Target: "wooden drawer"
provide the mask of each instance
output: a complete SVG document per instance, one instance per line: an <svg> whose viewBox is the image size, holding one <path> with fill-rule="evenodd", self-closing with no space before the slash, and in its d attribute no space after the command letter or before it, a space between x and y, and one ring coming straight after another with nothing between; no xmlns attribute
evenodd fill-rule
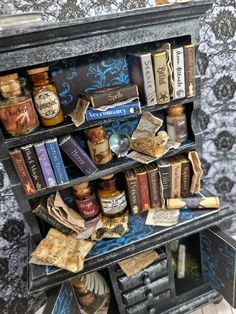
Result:
<svg viewBox="0 0 236 314"><path fill-rule="evenodd" d="M152 282L151 283L140 287L134 290L124 293L122 296L124 303L129 306L133 305L142 301L148 300L152 300L157 294L168 289L169 287L169 276L166 276Z"/></svg>
<svg viewBox="0 0 236 314"><path fill-rule="evenodd" d="M124 276L123 276L119 278L118 279L119 286L122 291L128 291L144 285L150 284L151 282L155 280L162 275L164 275L167 271L167 261L168 260L164 259L153 264L149 267L142 271L136 275L130 277Z"/></svg>
<svg viewBox="0 0 236 314"><path fill-rule="evenodd" d="M151 300L148 300L144 302L141 302L133 306L126 308L126 313L129 314L154 314L161 313L162 310L168 305L171 300L171 294L170 290L168 290L166 291L161 293L156 296Z"/></svg>

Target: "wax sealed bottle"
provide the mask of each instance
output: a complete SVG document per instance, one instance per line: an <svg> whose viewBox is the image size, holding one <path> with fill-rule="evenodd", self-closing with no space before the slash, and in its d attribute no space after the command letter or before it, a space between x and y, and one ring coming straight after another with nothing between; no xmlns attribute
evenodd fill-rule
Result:
<svg viewBox="0 0 236 314"><path fill-rule="evenodd" d="M179 105L168 109L167 114L166 121L167 119L167 132L171 141L183 142L184 141L188 138L187 124L186 115L184 112L184 105Z"/></svg>
<svg viewBox="0 0 236 314"><path fill-rule="evenodd" d="M93 292L89 291L86 287L86 281L85 283L86 277L84 276L81 277L72 281L72 282L76 296L78 300L82 307L88 307L93 304L96 300L96 296Z"/></svg>
<svg viewBox="0 0 236 314"><path fill-rule="evenodd" d="M121 215L126 211L127 207L127 202L126 198L125 191L118 186L117 177L113 174L111 175L106 177L102 177L99 183L98 182L99 187L97 191L97 194L100 202L103 215L110 217L116 217Z"/></svg>
<svg viewBox="0 0 236 314"><path fill-rule="evenodd" d="M36 109L40 117L42 126L53 126L58 124L64 121L64 115L60 103L57 90L55 83L51 82L48 71L49 71L49 67L43 67L37 68L27 70L27 72L33 85L32 90Z"/></svg>
<svg viewBox="0 0 236 314"><path fill-rule="evenodd" d="M87 138L87 142L92 160L93 160L94 164L98 165L102 165L107 163L112 160L112 155L108 140L105 133L105 129L103 126L100 126L96 127L85 130L85 133Z"/></svg>
<svg viewBox="0 0 236 314"><path fill-rule="evenodd" d="M77 185L73 187L74 191L75 199L77 206L81 216L86 220L92 219L98 215L100 210L97 201L96 197L89 183L82 183L81 185Z"/></svg>
<svg viewBox="0 0 236 314"><path fill-rule="evenodd" d="M34 106L30 93L26 87L26 80L19 78L17 73L6 75L0 77L0 90L2 98L0 101L0 120L5 132L14 136L18 136L27 134L33 132L39 125L38 117L36 112Z"/></svg>

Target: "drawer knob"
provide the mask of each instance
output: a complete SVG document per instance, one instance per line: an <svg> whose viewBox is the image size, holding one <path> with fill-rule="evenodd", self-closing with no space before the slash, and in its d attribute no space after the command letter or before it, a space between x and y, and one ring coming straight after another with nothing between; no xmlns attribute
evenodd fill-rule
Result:
<svg viewBox="0 0 236 314"><path fill-rule="evenodd" d="M148 291L146 295L147 299L150 300L154 298L152 297L154 297L152 292L150 291Z"/></svg>
<svg viewBox="0 0 236 314"><path fill-rule="evenodd" d="M150 314L155 314L156 310L155 312L155 308L150 308L148 312Z"/></svg>
<svg viewBox="0 0 236 314"><path fill-rule="evenodd" d="M151 280L148 273L144 273L143 277L143 281L145 285L152 283L151 282Z"/></svg>

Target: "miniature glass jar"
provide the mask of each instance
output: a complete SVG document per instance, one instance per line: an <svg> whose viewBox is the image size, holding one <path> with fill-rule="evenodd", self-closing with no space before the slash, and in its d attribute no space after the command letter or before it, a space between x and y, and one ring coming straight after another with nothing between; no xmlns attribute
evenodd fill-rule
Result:
<svg viewBox="0 0 236 314"><path fill-rule="evenodd" d="M181 142L185 141L188 137L187 124L186 114L184 113L185 107L184 109L184 105L179 105L168 109L167 114L166 121L167 119L167 131L169 138L169 140L174 141Z"/></svg>
<svg viewBox="0 0 236 314"><path fill-rule="evenodd" d="M103 215L110 217L116 217L121 215L126 211L127 207L127 202L126 198L125 191L119 188L117 183L117 179L114 175L115 174L106 177L102 177L100 182L99 183L99 187L97 191L97 194L100 202Z"/></svg>
<svg viewBox="0 0 236 314"><path fill-rule="evenodd" d="M33 132L39 125L38 119L30 93L26 88L25 80L19 78L18 73L7 75L0 77L0 89L2 97L0 104L0 120L5 132L14 136L18 136L27 134Z"/></svg>
<svg viewBox="0 0 236 314"><path fill-rule="evenodd" d="M36 68L27 70L27 72L33 85L32 90L36 109L40 117L41 123L44 126L53 126L58 124L64 121L64 115L61 107L57 89L55 83L51 82L48 72L50 67L42 67L40 68Z"/></svg>
<svg viewBox="0 0 236 314"><path fill-rule="evenodd" d="M86 220L92 219L92 218L96 217L99 213L99 205L98 205L96 197L92 190L91 185L90 187L89 182L87 185L83 184L82 183L81 188L78 184L74 189L75 201L77 205L77 207L82 217Z"/></svg>
<svg viewBox="0 0 236 314"><path fill-rule="evenodd" d="M84 276L81 277L72 281L72 282L76 296L78 300L82 307L83 306L88 307L93 304L96 300L96 296L93 292L89 291L86 287L86 281L85 283L86 277Z"/></svg>
<svg viewBox="0 0 236 314"><path fill-rule="evenodd" d="M92 160L93 160L94 164L98 165L102 165L107 163L112 160L112 155L108 140L105 133L105 129L103 126L100 126L96 127L85 130L85 133L87 138L87 142Z"/></svg>

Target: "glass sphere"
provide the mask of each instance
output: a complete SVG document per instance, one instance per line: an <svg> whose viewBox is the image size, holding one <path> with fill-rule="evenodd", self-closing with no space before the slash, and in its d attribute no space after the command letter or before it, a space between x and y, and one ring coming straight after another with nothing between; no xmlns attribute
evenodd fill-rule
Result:
<svg viewBox="0 0 236 314"><path fill-rule="evenodd" d="M131 140L128 134L121 132L116 132L114 133L113 133L109 140L109 144L112 151L118 155L118 157L125 156L128 152L131 144Z"/></svg>

